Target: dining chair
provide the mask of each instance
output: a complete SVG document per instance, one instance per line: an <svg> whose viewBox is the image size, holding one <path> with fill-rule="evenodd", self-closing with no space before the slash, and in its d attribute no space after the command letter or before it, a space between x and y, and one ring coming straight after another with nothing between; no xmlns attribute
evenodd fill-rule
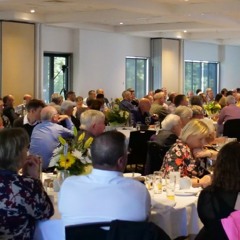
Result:
<svg viewBox="0 0 240 240"><path fill-rule="evenodd" d="M133 165L136 167L133 169L135 172L139 172L143 174L146 161L148 145L148 141L150 140L151 136L155 134L156 132L157 131L147 130L141 130L137 131L132 131L130 134L128 150L129 150L128 159L128 165Z"/></svg>
<svg viewBox="0 0 240 240"><path fill-rule="evenodd" d="M144 175L152 174L155 171L159 171L162 165L164 157L166 153L169 148L164 147L157 143L157 142L150 141L146 144L148 145L147 152L147 157L144 171Z"/></svg>
<svg viewBox="0 0 240 240"><path fill-rule="evenodd" d="M90 223L82 224L70 225L65 227L65 239L68 240L75 240L79 239L84 240L107 240L107 237L110 226L110 222L99 222L95 223Z"/></svg>
<svg viewBox="0 0 240 240"><path fill-rule="evenodd" d="M238 141L240 141L240 119L230 119L232 120L228 120L224 123L223 128L223 136L226 136L230 138L237 138Z"/></svg>
<svg viewBox="0 0 240 240"><path fill-rule="evenodd" d="M169 236L159 227L155 224L151 222L145 222L147 221L141 222L120 220L114 220L110 222L104 222L81 224L73 225L65 227L65 232L66 240L75 240L79 239L84 240L153 240L151 239L160 240L170 240ZM108 229L105 228L108 227Z"/></svg>

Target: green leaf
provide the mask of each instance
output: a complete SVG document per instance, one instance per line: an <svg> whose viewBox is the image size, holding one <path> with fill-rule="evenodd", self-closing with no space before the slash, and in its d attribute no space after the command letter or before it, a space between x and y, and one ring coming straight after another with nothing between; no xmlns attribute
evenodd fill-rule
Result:
<svg viewBox="0 0 240 240"><path fill-rule="evenodd" d="M77 136L78 132L76 127L74 125L73 129L73 133L75 137Z"/></svg>
<svg viewBox="0 0 240 240"><path fill-rule="evenodd" d="M67 144L66 140L64 138L60 136L58 138L59 142L63 145Z"/></svg>

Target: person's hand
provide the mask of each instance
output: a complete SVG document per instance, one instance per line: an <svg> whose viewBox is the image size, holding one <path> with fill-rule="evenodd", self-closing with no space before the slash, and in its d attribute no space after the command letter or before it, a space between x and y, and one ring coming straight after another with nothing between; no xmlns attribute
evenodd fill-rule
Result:
<svg viewBox="0 0 240 240"><path fill-rule="evenodd" d="M197 158L206 158L204 157L210 158L215 160L217 155L217 152L216 151L206 150L208 149L200 151L194 153L194 156Z"/></svg>
<svg viewBox="0 0 240 240"><path fill-rule="evenodd" d="M59 115L58 122L60 122L64 120L69 118L69 116L67 115Z"/></svg>
<svg viewBox="0 0 240 240"><path fill-rule="evenodd" d="M23 165L22 172L23 170L23 175L32 177L33 178L38 179L40 178L40 174L41 168L40 170L41 164L41 159L37 156L33 155L29 155L25 161Z"/></svg>
<svg viewBox="0 0 240 240"><path fill-rule="evenodd" d="M192 187L200 187L204 188L208 186L212 183L212 180L211 175L206 175L200 179L198 178L193 178L191 179L192 183Z"/></svg>
<svg viewBox="0 0 240 240"><path fill-rule="evenodd" d="M154 120L158 120L159 118L158 114L154 114L151 116Z"/></svg>

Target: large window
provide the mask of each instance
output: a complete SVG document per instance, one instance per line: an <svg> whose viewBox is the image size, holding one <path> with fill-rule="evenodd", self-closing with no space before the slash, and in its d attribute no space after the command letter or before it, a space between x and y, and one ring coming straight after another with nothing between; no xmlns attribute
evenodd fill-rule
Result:
<svg viewBox="0 0 240 240"><path fill-rule="evenodd" d="M218 92L219 82L219 63L217 62L194 61L193 61L185 61L185 82L184 87L185 93L192 90L195 93L197 89L202 89L200 90L205 91L207 87L208 88L212 88L212 89L215 94Z"/></svg>
<svg viewBox="0 0 240 240"><path fill-rule="evenodd" d="M142 98L145 94L146 95L147 90L148 78L148 60L147 58L143 58L127 57L126 60L126 89L129 88L134 88L136 97L138 98Z"/></svg>
<svg viewBox="0 0 240 240"><path fill-rule="evenodd" d="M44 99L47 103L51 101L51 97L52 93L60 93L64 96L65 93L69 90L70 86L70 76L71 70L70 72L71 62L71 55L69 54L64 54L44 53L44 70L43 91L43 97Z"/></svg>

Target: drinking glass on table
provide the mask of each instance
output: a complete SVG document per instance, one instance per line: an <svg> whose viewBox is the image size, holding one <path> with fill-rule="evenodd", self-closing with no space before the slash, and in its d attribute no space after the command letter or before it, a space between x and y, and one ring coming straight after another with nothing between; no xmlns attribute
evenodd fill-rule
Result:
<svg viewBox="0 0 240 240"><path fill-rule="evenodd" d="M145 117L145 122L147 126L149 126L151 122L151 118L152 117L149 116Z"/></svg>
<svg viewBox="0 0 240 240"><path fill-rule="evenodd" d="M171 200L172 201L176 200L175 199L175 184L169 181L168 181L166 185L166 195L167 199Z"/></svg>
<svg viewBox="0 0 240 240"><path fill-rule="evenodd" d="M153 188L153 183L154 175L152 174L148 175L146 175L145 178L145 182L144 182L147 189L150 190Z"/></svg>
<svg viewBox="0 0 240 240"><path fill-rule="evenodd" d="M153 182L153 189L155 194L161 194L162 192L162 175L160 171L154 171Z"/></svg>

